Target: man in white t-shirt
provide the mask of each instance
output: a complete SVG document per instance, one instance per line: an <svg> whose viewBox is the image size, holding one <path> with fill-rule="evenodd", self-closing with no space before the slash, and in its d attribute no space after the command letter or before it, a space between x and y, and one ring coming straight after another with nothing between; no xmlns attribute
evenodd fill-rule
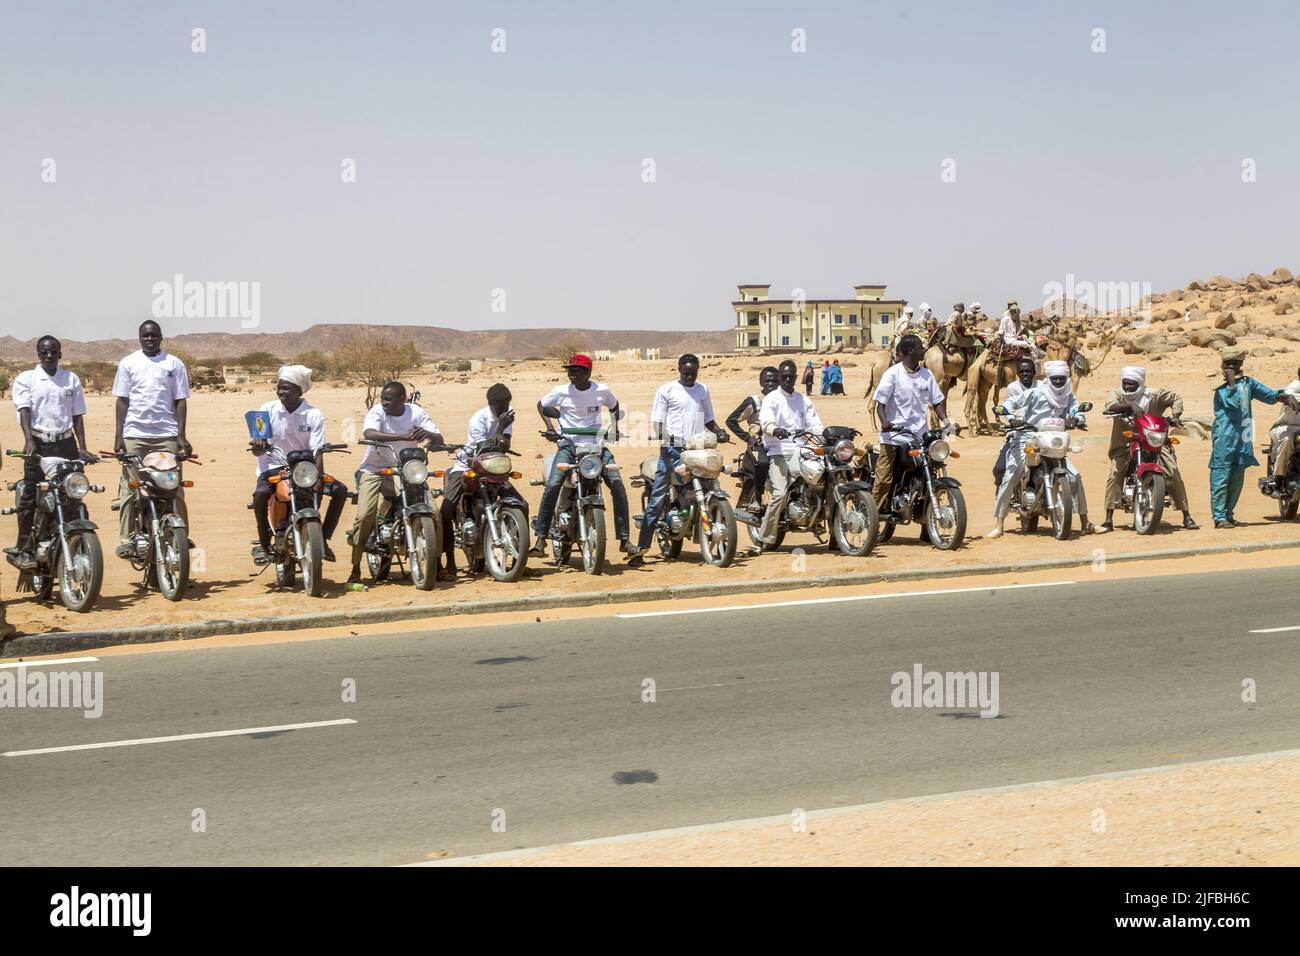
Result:
<svg viewBox="0 0 1300 956"><path fill-rule="evenodd" d="M515 412L511 407L512 395L508 387L497 382L486 391L487 404L468 419L466 445L477 449L498 448L504 451L510 450ZM462 450L453 465L446 473L441 503L443 567L440 577L453 581L457 571L454 554L454 529L458 516L458 506L465 493L464 473L468 468L469 450ZM524 511L527 516L527 503L510 483L506 482L502 488L502 494L512 496L524 503Z"/></svg>
<svg viewBox="0 0 1300 956"><path fill-rule="evenodd" d="M44 478L40 463L41 457L59 457L93 463L100 459L87 449L83 420L86 409L85 396L80 379L76 374L60 368L61 342L51 334L39 338L36 346L38 366L17 375L12 387L12 399L24 441L23 480L18 498L18 539L15 547L6 549L10 562L21 570L28 571L35 567L34 543L30 539L34 523L37 486Z"/></svg>
<svg viewBox="0 0 1300 956"><path fill-rule="evenodd" d="M750 550L752 556L775 543L777 530L799 470L800 451L807 443L806 439L795 436L799 432L806 431L820 435L825 428L810 398L797 392L798 367L792 360L785 360L778 367L779 387L765 396L760 407L759 417L764 446L769 461L768 484L770 499L759 530L763 545Z"/></svg>
<svg viewBox="0 0 1300 956"><path fill-rule="evenodd" d="M537 409L546 427L548 440L557 441L558 445L534 523L534 541L529 553L541 556L546 554L546 541L550 538L552 518L565 474L555 466L562 463L575 463L572 443L559 440L558 430L565 428L603 428L601 409L608 409L610 418L607 436L608 443L618 442L618 422L621 414L617 398L609 387L592 380L593 359L584 354L574 354L564 367L569 379L569 384L557 386L538 402ZM603 476L613 498L615 526L621 550L635 553L635 547L629 544L629 513L626 491L618 471L606 469ZM610 448L604 447L603 458L607 466L615 461Z"/></svg>
<svg viewBox="0 0 1300 956"><path fill-rule="evenodd" d="M267 504L275 491L268 478L285 467L289 452L316 449L315 461L321 474L321 495L330 499L322 527L324 540L323 557L332 562L336 559L329 543L349 494L346 486L339 481L325 482L324 447L327 443L323 413L305 400L304 395L312 387L311 370L301 365L290 365L279 368L276 389L277 398L261 406L260 412L266 415L270 428L271 439L252 439L249 444L249 451L257 456L257 482L252 496L259 540L252 553L256 565L266 565L271 559L272 532L267 513Z"/></svg>
<svg viewBox="0 0 1300 956"><path fill-rule="evenodd" d="M661 439L660 456L655 477L640 528L638 544L629 561L631 566L639 566L645 561L641 553L650 545L666 499L673 470L681 461L681 452L690 438L705 431L714 432L719 442L727 442L731 438L716 422L708 387L698 381L699 359L693 353L680 356L678 363L679 379L662 384L654 396L651 414L651 437Z"/></svg>
<svg viewBox="0 0 1300 956"><path fill-rule="evenodd" d="M119 361L112 391L116 397L114 451L119 455L144 456L154 452L167 452L187 458L193 450L186 438L187 400L189 396L188 374L183 362L162 349L163 336L159 323L148 319L139 327L138 336L141 348ZM119 487L120 511L118 557L128 558L136 552L132 538L136 521L134 501L127 484L134 476L135 466L124 462ZM183 486L177 488L176 503L178 514L188 522Z"/></svg>
<svg viewBox="0 0 1300 956"><path fill-rule="evenodd" d="M929 411L933 407L945 428L950 426L943 394L931 372L921 365L926 346L917 335L907 334L899 342L900 361L885 371L873 395L874 406L880 429L880 448L873 488L873 497L881 516L890 510L887 506L894 481L902 472L903 459L909 448L910 437L901 433L905 431L918 438L928 429Z"/></svg>
<svg viewBox="0 0 1300 956"><path fill-rule="evenodd" d="M390 381L381 390L380 401L368 411L363 423L363 439L386 443L390 448L368 446L359 466L357 496L353 527L346 537L352 546L351 567L347 583L358 583L361 579L360 562L365 553L365 546L373 528L381 506L386 505L382 491L385 483L397 480L380 474L382 469L397 467L399 451L424 443L440 445L444 442L436 426L421 406L406 402L407 392L402 382Z"/></svg>

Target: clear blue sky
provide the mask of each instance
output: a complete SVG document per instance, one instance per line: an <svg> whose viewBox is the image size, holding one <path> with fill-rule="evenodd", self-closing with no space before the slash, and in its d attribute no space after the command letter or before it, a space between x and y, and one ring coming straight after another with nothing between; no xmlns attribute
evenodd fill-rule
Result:
<svg viewBox="0 0 1300 956"><path fill-rule="evenodd" d="M947 309L957 298L999 308L1009 296L1037 304L1046 281L1149 282L1158 290L1214 273L1299 267L1300 139L1292 101L1300 87L1296 3L861 3L837 2L674 3L38 2L3 0L0 24L0 332L26 337L46 329L75 338L130 335L153 304L152 283L171 278L261 282L262 331L297 330L316 322L366 321L482 328L545 326L727 328L738 281L772 282L773 294L848 295L855 282L887 282L890 294ZM167 332L237 329L232 320L176 319ZM207 53L191 53L191 28L207 30ZM340 182L343 158L357 159L357 183ZM43 158L56 159L57 182L41 182ZM1256 160L1257 182L1242 184L1241 161ZM491 30L506 30L506 53L491 52ZM1092 53L1092 29L1106 29L1106 53ZM807 53L791 52L793 29L806 30ZM506 312L491 312L493 288L506 289ZM941 163L956 159L957 182L941 182ZM655 159L657 182L642 182L641 161Z"/></svg>

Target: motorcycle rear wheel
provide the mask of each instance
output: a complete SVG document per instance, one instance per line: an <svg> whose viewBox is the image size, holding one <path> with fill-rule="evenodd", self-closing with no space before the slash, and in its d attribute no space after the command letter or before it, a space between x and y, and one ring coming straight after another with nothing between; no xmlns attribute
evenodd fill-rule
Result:
<svg viewBox="0 0 1300 956"><path fill-rule="evenodd" d="M757 546L762 545L767 551L773 551L780 547L785 537L787 530L784 526L779 526L776 532L774 543L767 545L763 545L759 526L745 524L746 530L752 545Z"/></svg>
<svg viewBox="0 0 1300 956"><path fill-rule="evenodd" d="M1285 498L1279 499L1279 514L1282 520L1292 520L1296 517L1297 511L1300 507L1300 495L1287 499Z"/></svg>
<svg viewBox="0 0 1300 956"><path fill-rule="evenodd" d="M1073 501L1071 490L1071 485L1068 475L1057 475L1052 478L1053 486L1053 495L1056 500L1055 506L1050 513L1054 537L1058 540L1066 540L1069 536L1072 523Z"/></svg>
<svg viewBox="0 0 1300 956"><path fill-rule="evenodd" d="M1148 473L1138 482L1133 503L1134 529L1138 534L1145 535L1153 533L1158 527L1162 516L1166 494L1164 476L1154 473Z"/></svg>

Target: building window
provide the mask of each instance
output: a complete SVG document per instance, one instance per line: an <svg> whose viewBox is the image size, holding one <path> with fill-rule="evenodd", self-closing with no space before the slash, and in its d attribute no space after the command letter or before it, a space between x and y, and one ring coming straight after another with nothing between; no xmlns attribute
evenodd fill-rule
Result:
<svg viewBox="0 0 1300 956"><path fill-rule="evenodd" d="M791 343L788 336L782 336L781 343L783 346L787 346Z"/></svg>
<svg viewBox="0 0 1300 956"><path fill-rule="evenodd" d="M787 313L781 315L781 324L785 325L789 324L791 316Z"/></svg>
<svg viewBox="0 0 1300 956"><path fill-rule="evenodd" d="M843 314L835 314L835 324L841 325L844 324L844 318Z"/></svg>
<svg viewBox="0 0 1300 956"><path fill-rule="evenodd" d="M884 345L888 345L890 338L889 334L883 334L881 337L881 343Z"/></svg>
<svg viewBox="0 0 1300 956"><path fill-rule="evenodd" d="M841 335L835 335L834 338L835 343L842 343L843 339Z"/></svg>
<svg viewBox="0 0 1300 956"><path fill-rule="evenodd" d="M757 347L759 344L759 338L755 335L751 335L749 338L749 343L748 343L750 347Z"/></svg>
<svg viewBox="0 0 1300 956"><path fill-rule="evenodd" d="M858 317L855 313L849 316L849 322L854 325L858 324Z"/></svg>
<svg viewBox="0 0 1300 956"><path fill-rule="evenodd" d="M880 325L889 324L891 321L891 313L882 313L880 317Z"/></svg>

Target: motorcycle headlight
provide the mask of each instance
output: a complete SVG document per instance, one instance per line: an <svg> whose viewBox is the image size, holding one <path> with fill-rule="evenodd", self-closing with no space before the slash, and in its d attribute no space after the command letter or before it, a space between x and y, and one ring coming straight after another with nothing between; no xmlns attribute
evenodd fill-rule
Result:
<svg viewBox="0 0 1300 956"><path fill-rule="evenodd" d="M292 480L295 486L306 489L315 487L319 479L319 470L314 462L298 462L292 469Z"/></svg>
<svg viewBox="0 0 1300 956"><path fill-rule="evenodd" d="M840 463L848 463L853 459L856 449L852 442L848 440L842 440L837 442L834 448L834 456Z"/></svg>
<svg viewBox="0 0 1300 956"><path fill-rule="evenodd" d="M405 482L414 485L424 484L428 480L429 470L426 462L413 459L404 463L402 467L402 475Z"/></svg>
<svg viewBox="0 0 1300 956"><path fill-rule="evenodd" d="M152 481L159 490L170 491L177 489L180 480L178 472L173 470L166 470L164 471L152 471L149 473Z"/></svg>
<svg viewBox="0 0 1300 956"><path fill-rule="evenodd" d="M1159 431L1151 429L1144 429L1144 435L1147 443L1153 447L1157 448L1161 447L1165 443L1168 433L1164 431Z"/></svg>
<svg viewBox="0 0 1300 956"><path fill-rule="evenodd" d="M940 440L936 440L929 445L928 453L931 460L937 462L943 462L949 457L950 449L949 445L946 441Z"/></svg>
<svg viewBox="0 0 1300 956"><path fill-rule="evenodd" d="M587 455L580 460L578 468L581 476L587 479L593 479L599 476L603 467L603 463L600 457L593 455Z"/></svg>
<svg viewBox="0 0 1300 956"><path fill-rule="evenodd" d="M82 473L71 473L64 478L63 485L63 490L68 497L77 500L83 499L89 491L90 487L89 479Z"/></svg>

